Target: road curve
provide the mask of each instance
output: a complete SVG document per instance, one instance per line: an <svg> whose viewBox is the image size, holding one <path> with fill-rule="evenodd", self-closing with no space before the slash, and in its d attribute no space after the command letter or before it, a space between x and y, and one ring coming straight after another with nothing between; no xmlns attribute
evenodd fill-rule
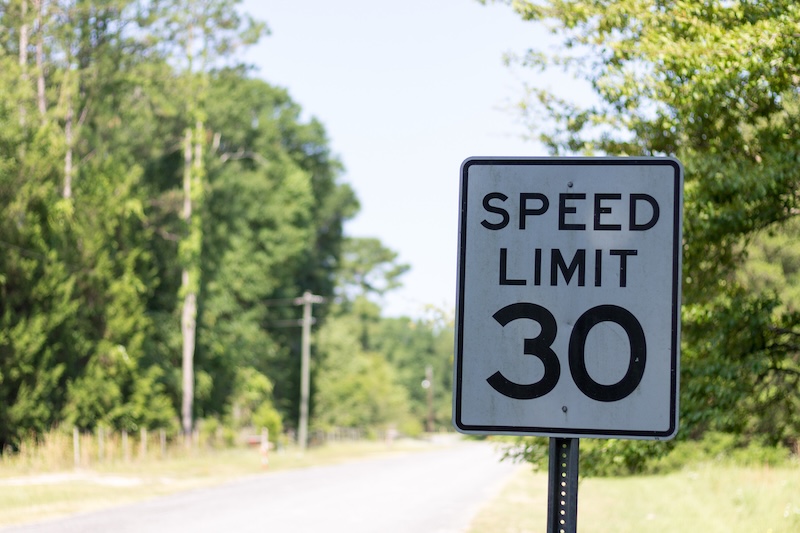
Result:
<svg viewBox="0 0 800 533"><path fill-rule="evenodd" d="M499 455L490 444L475 442L464 442L431 451L410 453L337 465L268 473L220 486L181 493L142 502L45 522L0 529L1 533L115 533L144 532L241 533L254 532L307 533L456 533L465 531L478 508L506 482L516 466L507 462L499 462Z"/></svg>

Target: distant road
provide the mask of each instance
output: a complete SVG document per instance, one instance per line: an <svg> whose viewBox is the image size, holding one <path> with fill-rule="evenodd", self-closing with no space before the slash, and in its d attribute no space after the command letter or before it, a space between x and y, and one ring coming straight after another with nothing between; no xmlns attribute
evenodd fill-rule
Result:
<svg viewBox="0 0 800 533"><path fill-rule="evenodd" d="M148 501L41 523L0 529L1 533L119 533L138 532L245 533L250 532L307 533L456 533L465 531L481 504L498 491L517 466L506 462L501 463L492 446L483 443L467 442L431 451L411 453L338 465L268 473L221 486L176 494Z"/></svg>

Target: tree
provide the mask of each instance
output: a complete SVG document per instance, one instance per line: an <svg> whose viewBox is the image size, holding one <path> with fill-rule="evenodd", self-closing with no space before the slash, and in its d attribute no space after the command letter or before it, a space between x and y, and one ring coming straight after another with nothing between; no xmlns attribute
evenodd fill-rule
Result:
<svg viewBox="0 0 800 533"><path fill-rule="evenodd" d="M397 263L397 253L385 247L377 238L350 238L344 241L338 273L339 279L338 285L344 293L345 298L353 298L358 296L373 295L382 296L387 292L400 286L399 278L410 269L409 265Z"/></svg>
<svg viewBox="0 0 800 533"><path fill-rule="evenodd" d="M799 317L780 304L781 294L767 297L741 281L739 270L754 236L762 229L780 233L782 224L797 214L800 141L800 56L797 31L800 15L796 2L789 0L747 1L685 0L517 0L505 2L525 19L546 24L561 45L555 53L532 49L521 58L523 64L542 70L560 66L589 84L595 101L583 106L535 86L523 106L531 120L536 117L541 140L556 154L676 155L686 168L684 239L684 291L682 359L682 435L699 435L711 428L762 436L770 442L792 443L800 431L796 417L775 419L766 412L797 413L800 358L796 340L800 332Z"/></svg>
<svg viewBox="0 0 800 533"><path fill-rule="evenodd" d="M315 375L317 386L314 421L317 427L325 429L337 426L367 429L383 429L393 426L407 434L416 434L426 429L449 427L451 417L452 364L453 360L452 321L431 319L389 318L380 316L380 308L363 294L343 305L336 304L317 334L318 364Z"/></svg>
<svg viewBox="0 0 800 533"><path fill-rule="evenodd" d="M419 319L415 320L405 317L382 319L371 336L372 349L383 354L395 370L398 382L405 388L409 397L410 412L421 427L431 430L449 427L452 419L452 402L453 326L452 321L441 324L429 319Z"/></svg>
<svg viewBox="0 0 800 533"><path fill-rule="evenodd" d="M138 379L146 370L139 365L149 320L144 311L148 282L147 232L142 232L142 198L133 194L142 169L127 159L125 149L111 155L113 142L100 140L115 136L98 134L99 125L118 121L126 106L114 107L114 94L124 95L131 87L120 74L136 61L137 41L121 30L132 20L122 13L127 2L37 2L3 3L2 22L12 36L16 30L21 38L3 41L2 57L17 44L35 48L35 60L23 49L13 54L19 58L17 91L4 95L2 107L14 102L20 128L2 147L3 170L0 174L5 209L0 221L0 239L8 250L0 267L2 331L4 416L0 424L0 445L17 445L22 435L40 433L66 418L87 428L102 420L121 426L139 423L126 415ZM68 108L80 110L77 122L82 127L66 134ZM66 179L79 175L85 179L69 185L69 194L64 194ZM80 165L67 168L72 153L79 154ZM146 402L159 396L157 390L140 398ZM61 24L44 23L49 14ZM94 74L71 79L77 71ZM23 38L29 27L31 40ZM27 73L36 72L35 82Z"/></svg>
<svg viewBox="0 0 800 533"><path fill-rule="evenodd" d="M397 254L384 246L376 239L348 238L342 244L342 254L339 260L337 275L340 300L317 334L317 342L320 364L316 376L317 388L314 421L316 426L325 429L333 427L354 427L386 430L390 426L405 426L411 418L408 389L403 387L398 376L398 368L391 364L386 351L381 350L377 338L381 333L382 320L379 306L368 297L383 294L399 285L398 279L409 267L397 263Z"/></svg>
<svg viewBox="0 0 800 533"><path fill-rule="evenodd" d="M737 272L737 281L748 291L768 297L777 295L780 300L780 308L775 310L781 314L791 313L800 311L800 249L798 238L800 234L800 220L794 218L772 231L764 231L754 236L747 249L747 258L741 269Z"/></svg>
<svg viewBox="0 0 800 533"><path fill-rule="evenodd" d="M209 85L208 126L214 133L211 149L214 155L209 162L207 209L202 256L204 301L199 318L197 363L198 373L214 375L214 387L210 396L198 397L201 415L214 413L229 394L233 370L238 365L251 365L271 378L276 406L287 421L295 419L298 408L300 376L300 338L298 329L284 327L285 321L297 318L298 309L292 302L306 290L328 297L332 297L344 221L353 214L358 205L351 187L337 182L342 164L330 154L324 129L316 120L302 121L302 110L285 91L251 77L248 70L238 66L213 72ZM325 305L314 310L318 318L324 317Z"/></svg>
<svg viewBox="0 0 800 533"><path fill-rule="evenodd" d="M210 68L219 60L225 60L238 46L254 44L260 37L267 27L237 13L236 7L240 0L172 0L165 3L161 18L164 33L172 38L161 41L172 46L171 53L182 69L182 81L189 97L184 100L186 106L183 111L185 123L182 143L183 161L182 175L183 189L182 217L186 230L179 244L179 260L182 266L181 279L182 310L181 317L182 352L182 426L184 434L191 435L193 426L194 370L198 301L202 270L200 264L203 237L202 233L203 221L202 211L205 195L205 181L207 176L206 153L207 134L205 122Z"/></svg>
<svg viewBox="0 0 800 533"><path fill-rule="evenodd" d="M331 155L324 129L317 120L301 120L301 108L282 90L253 78L251 70L237 64L235 51L263 34L264 27L236 13L236 0L102 0L0 0L0 83L4 88L0 101L0 285L0 451L64 423L90 430L100 424L117 429L177 428L176 413L181 411L187 432L195 415L280 427L281 415L296 414L299 338L296 330L274 325L296 313L296 306L271 306L269 301L293 299L306 290L333 297L344 241L343 224L359 207L351 187L338 181L343 165Z"/></svg>
<svg viewBox="0 0 800 533"><path fill-rule="evenodd" d="M452 365L453 361L452 321L434 313L428 318L413 320L407 317L389 318L380 316L380 308L371 298L381 296L400 285L400 277L409 267L398 262L396 252L388 249L375 238L350 238L344 242L339 274L339 299L318 333L317 342L320 363L316 375L317 388L314 423L319 427L343 426L379 429L394 425L404 432L414 434L427 427L447 427L451 418ZM422 386L427 379L428 390Z"/></svg>
<svg viewBox="0 0 800 533"><path fill-rule="evenodd" d="M317 388L315 407L314 426L325 430L338 427L377 429L387 429L391 426L403 426L409 418L410 411L407 392L398 381L396 371L383 354L364 344L365 329L372 329L380 322L379 307L360 296L353 303L352 312L334 315L328 319L317 335L317 343L322 361L316 378Z"/></svg>

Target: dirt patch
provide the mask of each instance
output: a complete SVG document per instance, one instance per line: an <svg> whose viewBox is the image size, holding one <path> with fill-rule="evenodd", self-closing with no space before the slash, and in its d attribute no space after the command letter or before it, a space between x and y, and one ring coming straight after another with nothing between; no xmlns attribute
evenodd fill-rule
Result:
<svg viewBox="0 0 800 533"><path fill-rule="evenodd" d="M0 479L0 486L22 486L51 485L78 482L82 482L91 483L104 486L121 487L130 487L142 485L145 481L141 478L110 475L103 475L91 472L69 472L67 473L55 473L16 477Z"/></svg>

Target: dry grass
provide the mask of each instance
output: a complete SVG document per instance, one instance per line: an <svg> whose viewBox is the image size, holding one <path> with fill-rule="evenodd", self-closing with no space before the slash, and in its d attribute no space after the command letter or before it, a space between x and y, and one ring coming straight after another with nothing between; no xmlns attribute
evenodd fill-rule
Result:
<svg viewBox="0 0 800 533"><path fill-rule="evenodd" d="M42 450L0 463L0 490L5 495L0 500L0 526L58 517L77 512L84 512L173 493L222 483L246 476L266 472L258 448L243 448L220 450L202 449L186 450L170 449L165 459L157 452L148 459L110 460L90 468L46 468L47 464L57 459L54 446L49 453ZM341 442L310 449L301 455L294 449L270 453L268 470L278 470L328 464L420 449L430 449L432 445L424 441L396 441L390 448L383 442L373 441Z"/></svg>

